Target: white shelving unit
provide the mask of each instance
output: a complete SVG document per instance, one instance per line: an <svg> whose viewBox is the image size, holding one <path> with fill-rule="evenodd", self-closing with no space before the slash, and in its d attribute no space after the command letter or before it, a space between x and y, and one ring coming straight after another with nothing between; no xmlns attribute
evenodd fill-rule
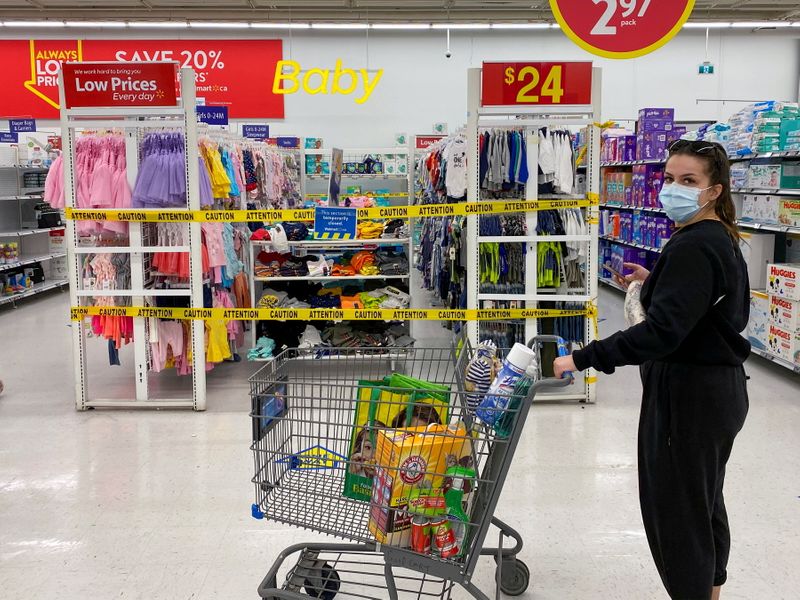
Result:
<svg viewBox="0 0 800 600"><path fill-rule="evenodd" d="M468 151L468 203L481 201L479 169L479 131L486 128L525 130L527 142L528 171L531 175L531 183L525 186L525 200L532 201L548 198L539 196L536 176L539 162L538 130L542 127L587 127L589 132L587 156L587 191L594 194L599 192L600 129L596 124L600 119L600 109L602 69L593 68L592 83L592 104L577 106L535 106L481 107L481 87L482 69L473 68L468 70L468 118L466 130ZM480 289L479 253L481 243L496 242L500 238L479 236L479 216L467 216L467 309L481 308L482 302L490 300L514 300L524 303L526 308L537 308L540 302L562 301L596 306L598 294L598 208L590 207L585 210L589 231L589 236L569 237L570 240L586 242L588 248L585 277L585 288L558 293L538 288L537 276L538 268L537 251L539 242L556 241L554 236L527 235L501 239L503 242L516 241L526 243L525 294L481 294ZM596 398L596 373L590 368L576 384L580 392L544 395L536 399L548 400L594 402ZM525 338L530 339L539 332L539 323L534 319L525 322ZM471 343L476 344L479 337L479 323L469 322L467 328ZM594 340L595 332L591 319L587 318L584 336L584 345ZM536 232L538 214L532 211L526 215L528 232ZM556 196L563 199L571 196Z"/></svg>
<svg viewBox="0 0 800 600"><path fill-rule="evenodd" d="M391 186L389 202L395 206L412 204L413 194L413 175L411 171L411 154L408 146L377 148L343 148L344 162L352 162L365 156L401 155L405 157L405 174L364 174L342 173L340 197L363 195L369 195L384 186ZM256 306L263 290L263 284L297 282L329 282L382 281L410 280L410 273L399 275L315 276L259 277L254 274L254 265L261 248L268 250L273 244L269 241L251 241L253 260L249 276L252 306ZM412 269L413 253L411 237L398 238L390 238L339 240L316 240L288 241L289 246L293 253L308 251L322 254L326 249L331 254L351 250L356 251L384 246L402 246ZM300 151L302 178L301 188L306 199L321 199L327 196L330 175L306 173L306 156L319 156L327 159L330 165L331 149L304 149ZM346 194L347 188L356 185L363 186L360 194ZM252 344L256 343L257 329L255 321L252 327Z"/></svg>
<svg viewBox="0 0 800 600"><path fill-rule="evenodd" d="M189 246L158 247L146 245L144 226L149 224L129 223L129 246L97 247L78 246L77 222L69 221L66 228L71 306L87 305L81 300L97 295L96 291L83 289L80 264L87 253L130 253L131 277L131 290L102 291L103 296L130 298L132 305L142 306L154 297L187 297L191 308L203 308L201 233L201 223L188 223ZM169 129L182 131L185 136L187 209L200 211L195 75L192 69L184 68L180 70L181 105L176 107L106 108L84 108L66 109L63 81L60 76L61 127L64 147L63 162L67 207L75 207L75 178L74 167L76 134L83 129L123 129L126 137L127 178L132 187L137 177L139 136L149 130ZM188 408L200 411L206 408L205 345L204 322L192 320L190 341L193 357L191 389L188 397L176 399L157 399L150 396L150 348L146 319L134 318L134 341L135 398L121 400L89 397L89 368L86 349L87 326L85 321L74 322L72 328L75 376L74 380L76 409L81 410L92 408ZM190 289L150 289L145 286L148 276L145 266L146 256L153 252L188 252L190 257Z"/></svg>

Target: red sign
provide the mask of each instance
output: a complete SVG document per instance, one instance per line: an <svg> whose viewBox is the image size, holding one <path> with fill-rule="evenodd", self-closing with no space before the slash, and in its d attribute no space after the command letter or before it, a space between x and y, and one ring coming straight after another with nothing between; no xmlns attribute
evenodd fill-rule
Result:
<svg viewBox="0 0 800 600"><path fill-rule="evenodd" d="M534 62L502 63L484 62L482 72L482 85L481 106L544 105L588 105L592 103L592 62L562 62L554 63Z"/></svg>
<svg viewBox="0 0 800 600"><path fill-rule="evenodd" d="M231 119L284 119L284 95L272 94L272 75L278 62L282 59L282 42L277 40L1 40L0 53L3 57L3 68L0 72L0 116L22 116L43 119L58 119L58 74L62 64L69 61L138 62L177 61L180 67L192 67L196 72L197 97L207 105L227 105Z"/></svg>
<svg viewBox="0 0 800 600"><path fill-rule="evenodd" d="M437 142L443 139L446 136L440 135L430 135L426 136L415 136L415 145L416 149L421 150L426 149Z"/></svg>
<svg viewBox="0 0 800 600"><path fill-rule="evenodd" d="M555 17L565 34L586 51L607 58L631 58L645 55L663 46L679 32L691 15L695 0L549 0Z"/></svg>
<svg viewBox="0 0 800 600"><path fill-rule="evenodd" d="M67 108L87 107L146 106L178 106L175 82L177 75L177 63L113 63L65 63L62 67L64 82L65 99Z"/></svg>

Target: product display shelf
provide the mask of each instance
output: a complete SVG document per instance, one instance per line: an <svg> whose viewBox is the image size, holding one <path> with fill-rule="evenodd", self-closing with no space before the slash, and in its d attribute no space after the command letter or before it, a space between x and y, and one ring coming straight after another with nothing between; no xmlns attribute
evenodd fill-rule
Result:
<svg viewBox="0 0 800 600"><path fill-rule="evenodd" d="M599 196L600 180L600 129L602 70L594 66L592 73L591 103L587 105L538 106L534 105L482 106L481 101L482 68L468 69L467 123L466 127L468 176L467 202L483 202L480 184L480 159L479 134L482 129L507 129L522 130L527 142L528 173L535 174L539 172L539 131L541 127L568 128L587 127L586 176L588 194ZM465 236L466 243L467 309L478 309L490 298L501 298L505 301L518 302L523 308L536 309L543 302L570 302L588 307L596 304L598 294L597 271L599 215L599 206L590 206L582 210L588 228L588 240L579 235L569 240L585 242L587 249L584 271L585 288L566 293L562 290L553 291L538 287L538 242L555 241L555 237L533 235L517 236L511 239L525 244L524 294L501 294L481 293L480 270L480 247L482 243L497 242L496 236L479 236L479 216L468 215ZM596 398L596 373L590 369L576 379L576 383L562 394L557 393L537 396L537 400L594 402ZM524 191L524 201L540 201L537 177L532 177ZM527 341L540 333L540 320L529 319L524 321L524 336ZM582 339L584 346L595 339L595 329L590 318L586 318ZM466 326L469 339L473 345L479 342L480 326L478 322L468 322ZM538 212L527 212L526 217L527 232L537 232ZM563 195L557 198L569 198L574 196Z"/></svg>
<svg viewBox="0 0 800 600"><path fill-rule="evenodd" d="M732 193L741 194L767 195L790 196L800 196L800 189L796 189L776 188L772 189L762 188L752 188L739 187L730 189Z"/></svg>
<svg viewBox="0 0 800 600"><path fill-rule="evenodd" d="M33 296L40 293L62 287L68 285L69 281L65 279L59 279L57 280L47 280L41 283L35 284L31 287L20 293L7 296L0 296L0 305L13 304L19 300Z"/></svg>
<svg viewBox="0 0 800 600"><path fill-rule="evenodd" d="M411 204L413 199L413 173L409 173L413 156L409 145L393 147L342 148L344 161L370 155L392 155L405 157L405 174L368 174L342 173L340 185L340 198L362 195L387 198L392 206L406 206ZM254 265L260 248L269 249L273 243L268 240L251 240L253 258L249 271L249 283L252 306L256 306L266 284L275 283L308 282L328 283L332 282L385 281L411 281L410 271L399 275L309 276L261 277L255 276ZM300 255L306 251L312 251L323 254L325 249L338 252L345 251L373 250L377 247L403 246L411 270L413 255L413 245L411 237L365 239L335 240L312 239L288 242L291 252ZM306 174L307 156L331 157L332 148L301 149L302 191L304 198L327 199L329 174ZM381 185L392 186L388 192L376 192L372 189L362 189L360 194L347 194L348 182L355 183L360 180L374 187ZM258 332L255 320L251 328L251 345L256 346ZM407 322L412 336L413 322ZM410 232L412 226L410 221L408 227Z"/></svg>
<svg viewBox="0 0 800 600"><path fill-rule="evenodd" d="M797 227L772 223L764 223L752 221L738 220L737 225L741 228L764 231L768 231L787 234L800 235L800 227Z"/></svg>
<svg viewBox="0 0 800 600"><path fill-rule="evenodd" d="M11 231L0 231L0 237L4 238L11 237L22 237L53 232L62 231L66 230L64 226L56 226L58 227L44 228L22 229Z"/></svg>
<svg viewBox="0 0 800 600"><path fill-rule="evenodd" d="M39 262L43 262L59 258L67 257L65 252L61 252L59 253L52 253L34 256L25 257L21 257L13 262L0 263L0 271L18 268L21 267Z"/></svg>
<svg viewBox="0 0 800 600"><path fill-rule="evenodd" d="M652 159L654 160L639 160L631 161L609 162L605 162L600 165L602 168L615 167L624 167L642 165L661 165L665 164L665 160Z"/></svg>
<svg viewBox="0 0 800 600"><path fill-rule="evenodd" d="M188 289L152 289L148 284L152 277L148 258L154 247L148 244L151 230L146 224L131 222L128 227L128 243L118 243L112 248L100 246L94 249L80 244L77 221L68 221L66 229L66 245L68 261L71 306L91 306L93 296L120 298L118 304L137 306L155 305L154 297L184 297L192 309L203 309L202 238L200 221L183 224L187 232L190 276ZM66 207L74 207L76 202L75 148L77 135L84 130L120 130L124 136L128 182L133 188L138 174L140 140L148 132L167 129L179 132L184 138L186 204L176 209L200 211L198 136L197 129L195 72L189 68L181 68L179 74L181 97L177 106L66 108L63 73L59 74L65 201ZM86 319L72 323L75 399L77 411L93 408L159 409L166 408L187 408L195 410L206 410L206 374L204 361L193 360L191 375L177 397L156 397L161 386L150 386L150 380L157 377L150 372L150 341L146 317L133 318L133 375L135 390L125 399L90 397L87 340L90 327ZM93 252L106 253L111 249L130 256L130 289L99 290L85 289L81 268L86 255ZM205 356L205 322L192 320L188 342L194 357ZM162 250L167 252L186 251L185 247L172 246Z"/></svg>
<svg viewBox="0 0 800 600"><path fill-rule="evenodd" d="M262 277L253 277L254 281L261 282L284 282L299 281L320 282L343 281L380 280L405 280L410 278L409 274L401 275L364 275L342 276L314 276Z"/></svg>
<svg viewBox="0 0 800 600"><path fill-rule="evenodd" d="M33 200L42 201L44 197L40 194L38 195L18 195L4 196L0 197L0 201L20 201Z"/></svg>
<svg viewBox="0 0 800 600"><path fill-rule="evenodd" d="M657 253L661 253L663 249L648 246L615 238L611 236L600 236L600 239L606 240L610 242L633 247Z"/></svg>
<svg viewBox="0 0 800 600"><path fill-rule="evenodd" d="M774 355L764 350L753 347L751 349L752 353L757 355L787 369L791 370L795 373L800 374L800 365L795 364Z"/></svg>
<svg viewBox="0 0 800 600"><path fill-rule="evenodd" d="M610 209L627 210L638 212L658 214L667 214L663 208L654 207L650 207L634 206L611 203L601 203L600 205L601 207Z"/></svg>

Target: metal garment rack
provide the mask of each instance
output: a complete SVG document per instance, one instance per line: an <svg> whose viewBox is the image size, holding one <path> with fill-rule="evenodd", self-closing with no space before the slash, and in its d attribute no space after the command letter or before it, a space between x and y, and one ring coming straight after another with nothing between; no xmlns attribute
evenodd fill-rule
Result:
<svg viewBox="0 0 800 600"><path fill-rule="evenodd" d="M568 302L590 306L597 306L598 290L599 209L596 205L584 209L589 231L589 236L539 236L535 234L538 216L536 212L527 213L526 222L529 235L500 238L479 236L479 216L467 216L467 309L481 308L482 301L517 301L525 303L525 308L538 308L539 302ZM538 129L542 127L585 127L588 131L587 156L587 193L598 195L599 191L600 126L602 69L594 67L592 71L592 105L560 105L481 107L482 68L468 69L468 116L466 132L469 151L468 166L468 202L478 202L481 198L479 169L480 161L479 133L481 129L491 128L523 129L526 133L530 182L525 188L525 201L539 201L537 176L539 161ZM564 294L541 293L537 283L538 261L538 242L568 241L585 242L587 246L586 278L585 289ZM502 242L522 242L527 244L525 294L480 294L479 252L481 243ZM537 401L578 401L592 403L596 400L596 372L590 368L564 393L537 395ZM541 334L538 320L526 320L525 325L525 340ZM596 335L594 324L590 318L585 318L584 345L594 340ZM479 341L479 322L469 322L467 326L468 335L473 345Z"/></svg>
<svg viewBox="0 0 800 600"><path fill-rule="evenodd" d="M70 301L72 306L80 306L82 298L89 298L98 294L93 290L82 290L81 264L84 255L100 253L130 253L131 275L131 290L102 291L102 295L131 298L132 306L145 306L147 299L170 296L188 297L190 308L203 308L203 289L201 237L201 222L187 223L189 246L146 246L144 227L149 224L129 222L129 246L101 247L78 246L77 221L69 221L66 227ZM75 207L76 176L74 167L76 132L83 129L124 129L128 181L133 187L139 167L139 136L143 131L169 128L183 131L185 136L187 209L200 210L199 186L198 139L195 109L196 103L195 73L191 68L181 68L180 72L181 102L178 107L96 108L66 109L63 74L59 74L64 177L66 207ZM103 408L149 409L186 408L201 411L206 409L205 339L204 321L191 321L192 379L191 397L176 399L151 399L149 382L150 348L146 318L134 318L135 398L127 400L89 398L89 379L86 347L87 327L84 320L72 323L72 334L74 361L74 388L76 409ZM145 289L147 260L152 252L189 252L190 284L188 289Z"/></svg>

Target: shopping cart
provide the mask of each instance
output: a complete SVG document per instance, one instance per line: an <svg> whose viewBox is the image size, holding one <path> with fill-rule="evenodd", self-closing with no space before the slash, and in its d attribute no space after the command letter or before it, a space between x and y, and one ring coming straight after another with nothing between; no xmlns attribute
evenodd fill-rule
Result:
<svg viewBox="0 0 800 600"><path fill-rule="evenodd" d="M340 538L350 543L306 543L283 549L257 590L261 598L289 600L348 598L381 600L451 598L456 584L477 600L489 599L471 580L480 556L492 556L496 563L496 594L520 595L527 589L531 573L517 556L522 548L522 536L493 515L535 394L541 389L567 386L571 380L542 379L519 384L492 427L473 415L463 375L475 351L464 338L450 349L412 348L391 355L356 349L331 350L323 356L312 357L302 351L288 349L250 378L256 501L252 507L252 515ZM538 355L542 343L558 343L560 355L566 351L562 339L542 335L528 342ZM497 547L484 547L491 524L499 530ZM442 509L452 516L441 518Z"/></svg>

